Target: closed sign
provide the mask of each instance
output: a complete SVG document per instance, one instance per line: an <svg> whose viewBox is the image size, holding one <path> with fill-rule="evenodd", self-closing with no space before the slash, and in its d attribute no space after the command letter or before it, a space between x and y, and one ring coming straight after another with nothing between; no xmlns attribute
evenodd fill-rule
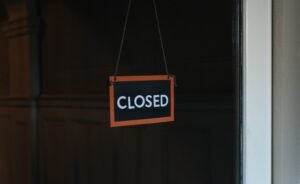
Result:
<svg viewBox="0 0 300 184"><path fill-rule="evenodd" d="M170 122L174 121L174 78L170 76L166 75L161 75L157 76L122 76L110 77L110 123L111 127L126 126L132 125L149 124L155 123Z"/></svg>

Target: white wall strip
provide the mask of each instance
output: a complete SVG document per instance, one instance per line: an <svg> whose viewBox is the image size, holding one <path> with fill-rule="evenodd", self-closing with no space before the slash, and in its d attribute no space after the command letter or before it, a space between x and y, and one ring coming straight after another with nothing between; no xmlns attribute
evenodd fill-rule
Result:
<svg viewBox="0 0 300 184"><path fill-rule="evenodd" d="M244 0L244 87L244 139L244 166L243 170L244 174L244 184L271 184L272 180L272 0Z"/></svg>

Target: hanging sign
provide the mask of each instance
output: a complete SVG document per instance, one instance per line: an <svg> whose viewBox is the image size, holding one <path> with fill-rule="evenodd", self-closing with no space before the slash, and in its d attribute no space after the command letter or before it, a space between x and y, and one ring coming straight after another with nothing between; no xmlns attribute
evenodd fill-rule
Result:
<svg viewBox="0 0 300 184"><path fill-rule="evenodd" d="M151 124L155 123L170 122L174 121L174 77L167 75L161 75L157 76L110 76L110 123L111 127L127 126L134 125Z"/></svg>

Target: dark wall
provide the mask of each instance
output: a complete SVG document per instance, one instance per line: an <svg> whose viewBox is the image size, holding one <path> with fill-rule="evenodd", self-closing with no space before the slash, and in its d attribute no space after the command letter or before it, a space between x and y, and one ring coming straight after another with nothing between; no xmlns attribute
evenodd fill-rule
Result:
<svg viewBox="0 0 300 184"><path fill-rule="evenodd" d="M79 1L55 1L47 0L42 5L42 14L45 24L45 31L42 48L43 72L43 93L48 94L54 93L61 94L102 94L106 93L105 87L108 74L113 74L113 68L119 47L124 20L127 7L127 1L87 1L83 3ZM171 72L177 75L178 82L182 86L177 90L181 93L193 93L199 95L222 95L230 96L233 92L232 51L232 27L231 23L232 15L231 1L207 2L201 2L190 0L185 2L177 1L168 2L158 1L158 8L168 61ZM120 74L127 75L164 73L163 64L152 2L153 1L134 1L132 5L120 68ZM193 81L192 83L185 81Z"/></svg>
<svg viewBox="0 0 300 184"><path fill-rule="evenodd" d="M48 184L91 184L95 183L114 184L199 184L233 184L235 175L235 142L234 137L236 133L234 101L234 84L236 80L233 69L233 53L237 53L232 44L233 36L233 4L232 0L206 1L186 0L158 1L158 10L170 71L177 76L179 86L176 89L176 121L171 124L162 124L132 127L116 128L109 128L108 86L107 79L113 72L120 41L128 1L114 0L107 1L91 0L39 0L38 15L27 11L29 7L34 9L33 4L26 0L7 1L11 8L8 12L10 20L3 19L3 27L7 32L0 31L0 97L0 131L0 183L11 184L37 183ZM136 1L132 4L125 43L120 65L120 75L164 74L164 70L158 35L151 0Z"/></svg>
<svg viewBox="0 0 300 184"><path fill-rule="evenodd" d="M44 27L42 42L42 95L39 101L40 169L42 183L76 183L163 184L170 183L174 184L193 183L234 184L234 108L233 95L235 79L233 75L232 16L232 1L200 2L195 0L181 1L158 1L159 15L170 71L177 76L179 86L176 90L176 120L175 124L155 125L112 129L108 127L109 122L107 98L108 88L107 84L108 76L113 73L120 42L127 5L127 1L114 0L110 1L57 1L45 0L41 5L41 11ZM163 64L152 1L133 1L120 67L120 75L164 74Z"/></svg>
<svg viewBox="0 0 300 184"><path fill-rule="evenodd" d="M7 14L6 10L5 5L3 1L4 0L1 0L0 3L0 20L2 20L6 18L7 18L6 12Z"/></svg>
<svg viewBox="0 0 300 184"><path fill-rule="evenodd" d="M42 4L42 15L45 27L42 45L42 59L43 81L42 90L43 94L52 95L58 95L71 94L75 95L82 94L101 94L105 93L104 85L106 85L107 75L111 72L112 62L111 35L108 34L106 17L102 16L104 8L102 10L102 2L98 6L88 3L84 3L77 1L47 1ZM97 11L99 13L95 15L96 7L99 7Z"/></svg>
<svg viewBox="0 0 300 184"><path fill-rule="evenodd" d="M0 16L0 28L2 28L0 31L0 96L6 96L8 93L8 54L8 41L4 31L3 32L3 27L5 18ZM1 8L1 3L0 6ZM1 13L1 9L0 11Z"/></svg>

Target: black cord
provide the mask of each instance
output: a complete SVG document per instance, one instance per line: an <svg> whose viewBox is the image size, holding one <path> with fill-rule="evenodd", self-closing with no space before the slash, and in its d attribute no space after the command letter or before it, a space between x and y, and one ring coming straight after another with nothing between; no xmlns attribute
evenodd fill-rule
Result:
<svg viewBox="0 0 300 184"><path fill-rule="evenodd" d="M159 35L161 47L163 56L164 63L165 69L166 74L169 75L170 75L169 72L167 62L165 50L164 46L164 42L162 36L160 25L158 14L157 9L156 1L154 0L153 1L153 3L155 14L157 25Z"/></svg>
<svg viewBox="0 0 300 184"><path fill-rule="evenodd" d="M119 52L118 53L118 57L116 63L114 76L116 81L116 77L118 73L119 68L120 60L122 54L124 42L126 31L127 29L128 19L131 7L132 1L133 0L129 0L128 8L127 11L124 25L123 30L122 36L120 44Z"/></svg>
<svg viewBox="0 0 300 184"><path fill-rule="evenodd" d="M129 0L129 2L124 24L120 46L116 63L114 75L115 81L119 70L120 61L123 49L125 36L126 34L127 27L129 15L132 3L132 0ZM163 56L164 65L166 74L169 76L170 76L168 68L166 55L165 51L164 44L161 31L157 9L157 6L155 0L153 0L153 3L155 15L157 26L158 31L159 35L160 43Z"/></svg>

